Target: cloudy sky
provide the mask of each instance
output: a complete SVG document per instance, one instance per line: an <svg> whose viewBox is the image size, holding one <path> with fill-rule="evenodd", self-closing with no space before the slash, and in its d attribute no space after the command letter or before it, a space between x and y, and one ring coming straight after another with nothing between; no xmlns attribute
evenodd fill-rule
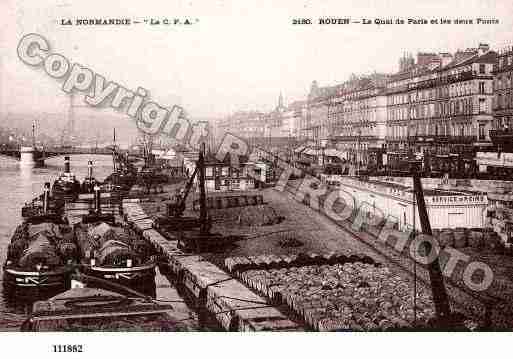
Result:
<svg viewBox="0 0 513 359"><path fill-rule="evenodd" d="M52 50L88 67L107 78L134 90L140 86L149 90L153 99L163 105L181 104L194 117L217 117L232 111L254 109L267 110L275 106L279 92L283 92L286 102L304 98L313 79L324 85L345 81L351 73L388 72L396 71L399 56L404 52L433 51L451 51L477 46L479 42L489 43L494 49L513 44L513 2L509 0L420 0L375 1L367 0L283 1L267 0L245 1L127 1L90 0L81 2L69 0L0 0L0 108L3 113L42 111L62 113L66 97L60 88L61 84L38 69L29 68L16 57L16 46L25 33L39 33L49 40ZM479 17L499 20L499 25L317 25L317 19L325 16L347 18L355 20L382 18L456 18L475 19ZM97 18L187 18L200 20L192 26L151 26L142 24L123 27L99 26L68 27L59 25L60 19ZM314 25L292 25L293 18L311 18Z"/></svg>

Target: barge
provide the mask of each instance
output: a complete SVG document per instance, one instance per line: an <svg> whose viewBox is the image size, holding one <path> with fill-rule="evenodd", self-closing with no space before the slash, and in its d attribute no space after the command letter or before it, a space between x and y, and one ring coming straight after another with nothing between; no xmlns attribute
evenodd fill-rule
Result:
<svg viewBox="0 0 513 359"><path fill-rule="evenodd" d="M154 296L155 292L154 276L157 263L154 249L148 241L127 225L116 220L116 216L111 213L102 213L101 207L100 188L95 186L95 208L88 214L82 217L82 222L74 224L74 231L80 254L81 271L86 274L130 287L146 294Z"/></svg>
<svg viewBox="0 0 513 359"><path fill-rule="evenodd" d="M141 294L120 286L113 286L108 283L98 283L97 279L81 275L73 277L74 287L45 301L39 301L34 303L32 312L22 325L21 330L31 332L68 331L179 331L188 329L182 318L174 318L173 307L169 304L161 304ZM103 286L111 287L103 290Z"/></svg>
<svg viewBox="0 0 513 359"><path fill-rule="evenodd" d="M24 217L24 221L16 228L8 247L7 258L3 268L4 282L4 289L7 293L11 293L30 296L35 291L39 294L46 292L54 293L69 288L69 276L77 259L77 249L72 228L68 224L61 213L49 210L49 184L46 184L43 199L43 205L39 212Z"/></svg>

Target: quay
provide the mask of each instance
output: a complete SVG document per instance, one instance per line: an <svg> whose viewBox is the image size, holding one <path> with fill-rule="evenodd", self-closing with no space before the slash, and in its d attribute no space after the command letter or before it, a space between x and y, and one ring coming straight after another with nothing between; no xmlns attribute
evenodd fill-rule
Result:
<svg viewBox="0 0 513 359"><path fill-rule="evenodd" d="M176 285L185 288L197 307L203 309L214 316L224 330L329 330L329 326L313 322L310 311L304 309L294 310L299 305L286 298L276 299L274 290L249 278L251 272L230 270L234 263L245 263L249 257L251 263L264 263L255 270L278 268L280 261L293 260L304 253L323 260L315 262L321 269L324 259L336 253L358 254L360 263L365 256L390 268L394 275L410 286L416 281L419 292L430 292L430 283L427 269L420 265L415 266L407 254L397 252L389 245L377 239L377 228L359 232L352 229L350 222L340 223L300 202L293 194L298 184L293 181L284 194L273 187L251 192L262 195L267 208L255 206L255 211L265 211L271 208L284 219L279 223L263 226L252 226L231 225L229 209L215 209L210 211L214 217L213 231L240 238L236 247L219 254L204 253L198 254L188 254L178 248L178 239L159 233L155 228L154 218L165 212L170 187L165 194L152 196L151 199L137 198L123 200L123 212L127 221L139 229L161 254ZM508 298L513 292L509 266L510 256L489 252L480 252L469 247L460 249L473 260L482 260L491 265L495 275L493 284L485 292L475 292L467 288L461 280L464 267L458 264L451 278L445 278L451 307L478 323L490 323L495 328L511 328L513 324L506 313L513 313L513 309L508 303ZM237 192L219 193L209 193L209 196L234 196ZM192 201L186 215L197 215ZM442 265L446 264L447 258L442 258ZM294 241L300 242L298 247L294 247Z"/></svg>
<svg viewBox="0 0 513 359"><path fill-rule="evenodd" d="M210 262L200 255L187 254L178 249L178 240L168 240L152 228L152 222L140 206L140 200L123 200L123 210L129 223L142 232L144 237L152 243L167 261L167 265L176 285L185 287L200 311L207 311L211 316L215 317L223 329L233 331L248 331L305 330L301 325L291 320L274 305L267 303L266 299L254 293L237 279L222 269Z"/></svg>

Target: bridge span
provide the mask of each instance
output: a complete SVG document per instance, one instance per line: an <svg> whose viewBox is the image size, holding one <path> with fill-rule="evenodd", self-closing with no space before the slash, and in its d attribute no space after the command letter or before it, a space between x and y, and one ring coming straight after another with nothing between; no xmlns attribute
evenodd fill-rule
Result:
<svg viewBox="0 0 513 359"><path fill-rule="evenodd" d="M112 155L113 152L120 153L126 153L133 154L128 151L110 146L106 147L92 147L94 148L62 146L64 147L46 147L42 148L38 147L30 146L10 147L0 146L0 155L11 157L20 160L20 164L33 165L44 165L45 160L52 157L68 155L81 155L85 154L98 155Z"/></svg>

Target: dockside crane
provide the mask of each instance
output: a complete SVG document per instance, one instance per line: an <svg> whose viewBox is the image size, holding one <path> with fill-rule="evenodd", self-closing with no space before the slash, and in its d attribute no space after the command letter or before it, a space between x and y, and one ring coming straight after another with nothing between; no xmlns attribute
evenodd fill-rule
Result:
<svg viewBox="0 0 513 359"><path fill-rule="evenodd" d="M443 278L437 254L434 260L427 265L431 285L432 295L436 313L437 325L441 328L453 327L462 323L456 323L454 317L451 312L448 297ZM420 168L421 162L414 160L410 162L410 169L412 174L414 195L417 204L422 234L432 237L432 232L424 197L420 174ZM433 250L433 248L428 248L425 241L421 250L424 251L423 255Z"/></svg>
<svg viewBox="0 0 513 359"><path fill-rule="evenodd" d="M212 222L207 213L205 177L205 144L202 143L195 169L186 184L182 195L177 196L175 202L168 204L167 215L157 218L155 222L155 227L165 234L179 237L182 248L198 252L217 250L229 242L220 235L211 233ZM197 177L200 193L199 203L200 205L199 217L184 216L184 212L186 208L186 201Z"/></svg>

